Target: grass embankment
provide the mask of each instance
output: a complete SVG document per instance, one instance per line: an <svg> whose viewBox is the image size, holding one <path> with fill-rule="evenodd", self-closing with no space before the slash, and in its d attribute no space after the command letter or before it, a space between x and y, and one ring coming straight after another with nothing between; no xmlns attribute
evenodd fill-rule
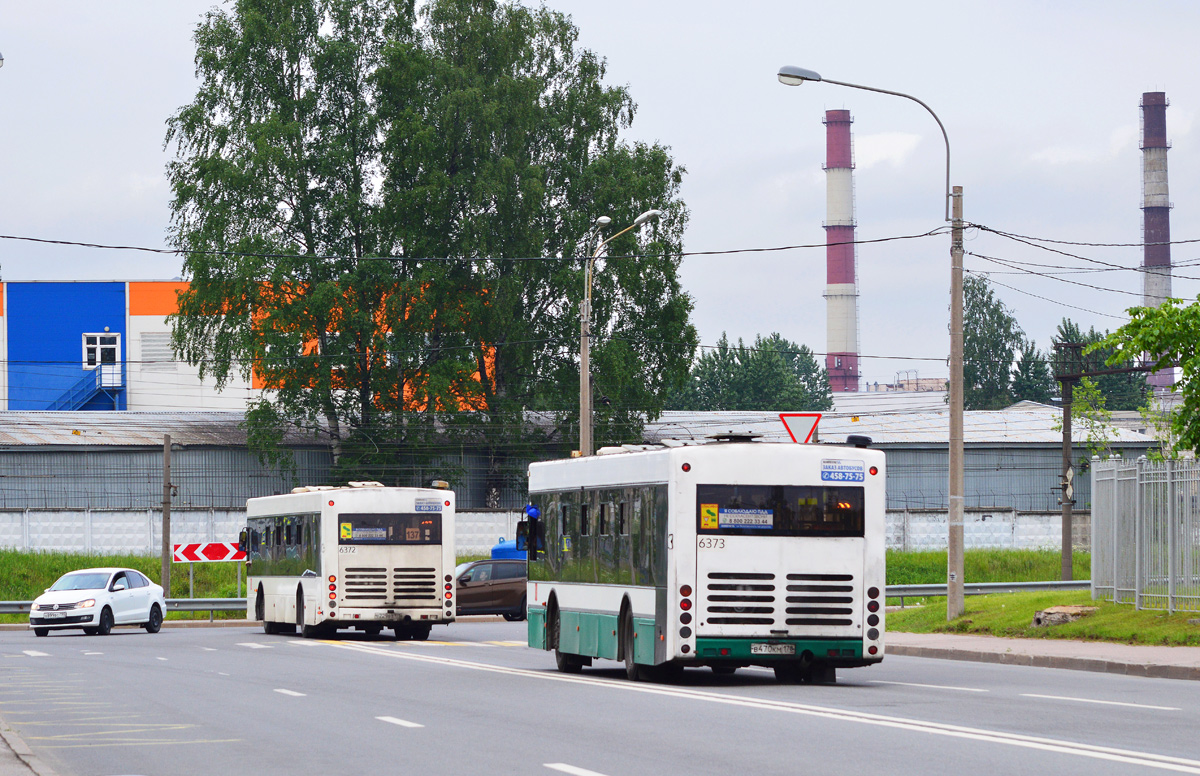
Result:
<svg viewBox="0 0 1200 776"><path fill-rule="evenodd" d="M965 597L966 614L950 622L946 621L946 598L906 599L907 608L889 612L887 622L888 630L921 633L963 633L1009 637L1077 639L1152 645L1200 645L1200 625L1189 624L1187 620L1200 618L1198 613L1169 615L1160 612L1135 610L1132 605L1091 600L1089 591L1052 591ZM964 576L966 582L1019 582L1055 580L1061 576L1061 555L1055 550L972 550L964 553ZM887 578L889 584L927 584L946 582L946 552L887 552ZM1057 605L1097 606L1097 611L1074 622L1061 625L1035 628L1032 623L1035 612ZM1090 553L1075 552L1073 556L1074 577L1078 579L1090 578Z"/></svg>
<svg viewBox="0 0 1200 776"><path fill-rule="evenodd" d="M92 567L125 567L139 570L155 583L161 583L161 559L157 556L76 554L61 552L38 552L32 553L0 549L0 600L30 601L40 595L62 575L73 570ZM189 593L189 564L172 564L171 589L166 598L235 598L237 594L237 563L194 563L194 593ZM174 612L167 615L168 619L209 619L209 612ZM28 615L0 615L0 622L28 622ZM216 618L242 619L245 614L234 612L215 612ZM482 559L488 556L462 556L458 562ZM244 566L242 580L242 596L246 594Z"/></svg>

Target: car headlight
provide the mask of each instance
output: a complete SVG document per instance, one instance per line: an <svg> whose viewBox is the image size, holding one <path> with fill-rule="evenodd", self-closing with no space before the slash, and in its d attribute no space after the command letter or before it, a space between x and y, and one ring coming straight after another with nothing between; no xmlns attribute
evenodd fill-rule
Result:
<svg viewBox="0 0 1200 776"><path fill-rule="evenodd" d="M77 608L85 609L88 608L93 608L96 604L96 599L87 599L77 604Z"/></svg>
<svg viewBox="0 0 1200 776"><path fill-rule="evenodd" d="M38 603L33 603L31 606L31 611L38 611L42 608L41 607Z"/></svg>

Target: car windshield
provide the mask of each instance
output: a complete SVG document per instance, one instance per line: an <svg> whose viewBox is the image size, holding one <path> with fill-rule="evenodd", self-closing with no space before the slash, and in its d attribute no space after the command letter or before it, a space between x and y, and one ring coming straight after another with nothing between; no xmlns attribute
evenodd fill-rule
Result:
<svg viewBox="0 0 1200 776"><path fill-rule="evenodd" d="M49 590L56 591L102 589L106 587L110 574L103 572L89 572L85 573L74 573L65 575L55 582Z"/></svg>

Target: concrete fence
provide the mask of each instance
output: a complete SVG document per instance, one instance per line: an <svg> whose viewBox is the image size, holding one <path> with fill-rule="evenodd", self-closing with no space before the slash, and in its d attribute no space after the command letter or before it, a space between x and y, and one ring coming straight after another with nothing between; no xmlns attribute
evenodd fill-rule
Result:
<svg viewBox="0 0 1200 776"><path fill-rule="evenodd" d="M28 551L58 551L75 553L157 555L161 550L161 510L44 510L0 511L0 548ZM181 509L171 510L171 540L173 544L237 541L239 531L245 524L245 510ZM456 552L460 555L485 555L499 539L513 539L521 513L506 511L476 511L456 513Z"/></svg>
<svg viewBox="0 0 1200 776"><path fill-rule="evenodd" d="M969 509L964 515L964 545L966 549L1060 549L1062 520L1060 513L1021 512L1011 509ZM888 549L907 551L924 550L943 550L947 548L947 515L944 511L887 511L886 520L886 539ZM1076 550L1088 550L1090 546L1090 514L1077 512L1073 514L1072 529L1073 545Z"/></svg>

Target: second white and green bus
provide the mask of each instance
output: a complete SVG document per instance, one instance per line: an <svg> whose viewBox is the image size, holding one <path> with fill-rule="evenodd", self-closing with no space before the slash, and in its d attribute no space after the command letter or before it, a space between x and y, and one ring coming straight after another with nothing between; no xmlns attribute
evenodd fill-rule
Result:
<svg viewBox="0 0 1200 776"><path fill-rule="evenodd" d="M288 494L247 500L247 527L241 539L247 553L248 579L247 618L260 621L267 633L300 631L305 638L326 635L346 627L377 634L390 627L397 639L426 640L434 625L451 623L455 615L455 504L452 490L384 487L376 483L353 483L351 487L303 487Z"/></svg>
<svg viewBox="0 0 1200 776"><path fill-rule="evenodd" d="M784 682L833 682L836 669L870 665L884 657L885 529L885 456L860 437L852 445L782 444L734 440L673 447L603 449L595 456L531 464L529 470L530 508L518 535L529 550L528 644L555 653L558 669L574 673L597 658L623 661L630 679L666 674L688 666L706 666L719 673L731 673L741 666L768 666Z"/></svg>

